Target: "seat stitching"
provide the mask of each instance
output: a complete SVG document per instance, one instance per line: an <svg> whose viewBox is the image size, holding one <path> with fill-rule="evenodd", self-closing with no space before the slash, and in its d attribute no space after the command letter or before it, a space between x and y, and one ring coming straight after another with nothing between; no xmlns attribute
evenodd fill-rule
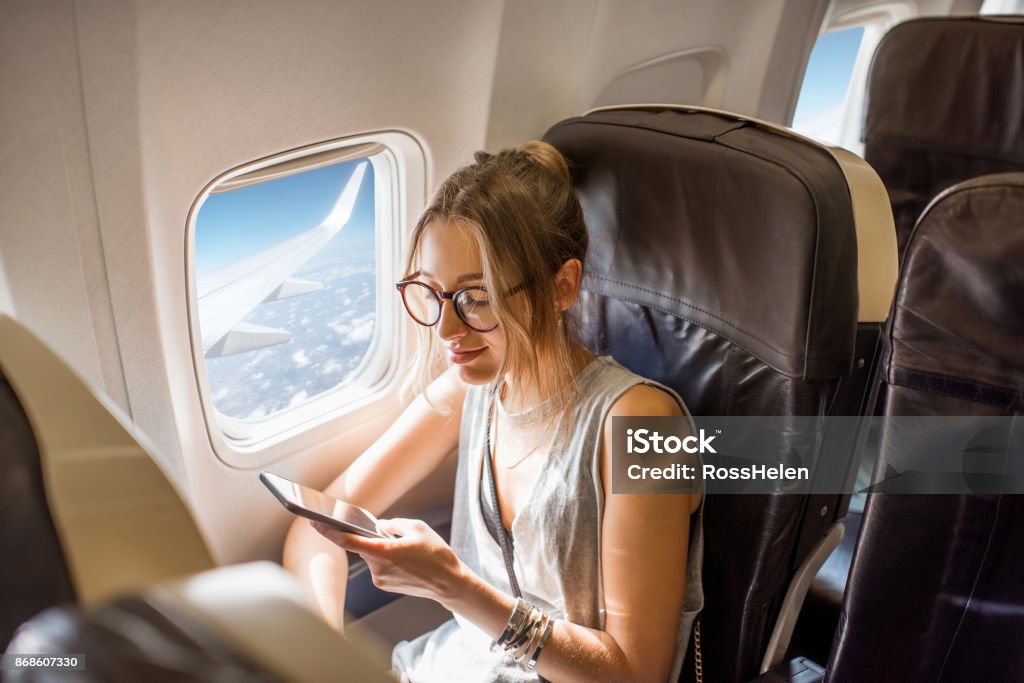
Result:
<svg viewBox="0 0 1024 683"><path fill-rule="evenodd" d="M745 345L720 333L710 330L706 326L691 318L674 311L640 300L618 295L612 296L601 290L593 287L585 287L584 290L605 297L649 308L686 321L700 328L724 338L732 345L744 351L760 361L773 370L788 377L805 381L803 373L793 373L779 368ZM768 347L777 354L784 357L794 357L799 354L788 354L780 350Z"/></svg>
<svg viewBox="0 0 1024 683"><path fill-rule="evenodd" d="M767 346L781 355L793 358L802 354L789 354L777 349L769 342L702 307L654 289L605 276L589 273L588 277L658 296L696 311L702 313ZM638 305L645 305L671 315L675 315L695 324L700 324L678 313L644 301L628 299L624 297L617 297ZM604 296L614 296L605 292L589 288ZM751 353L748 349L744 349Z"/></svg>

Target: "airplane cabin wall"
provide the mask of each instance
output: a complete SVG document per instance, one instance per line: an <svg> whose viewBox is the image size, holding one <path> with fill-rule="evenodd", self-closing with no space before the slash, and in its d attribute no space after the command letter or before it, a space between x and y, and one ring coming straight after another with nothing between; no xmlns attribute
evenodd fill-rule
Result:
<svg viewBox="0 0 1024 683"><path fill-rule="evenodd" d="M184 230L192 201L212 178L241 163L314 142L377 130L404 129L423 142L427 165L449 170L482 146L501 10L500 3L406 3L387 12L379 4L353 3L346 7L326 1L285 4L269 1L245 3L172 3L113 0L105 3L41 2L3 3L2 27L3 146L5 162L2 193L5 221L2 258L13 311L62 355L98 391L111 395L158 447L156 458L187 493L214 553L222 561L275 554L286 517L256 484L254 472L231 469L213 457L199 403L187 325Z"/></svg>
<svg viewBox="0 0 1024 683"><path fill-rule="evenodd" d="M676 0L599 0L595 2L578 1L569 3L509 2L505 6L489 119L487 146L494 149L537 135L555 121L602 105L636 103L701 104L780 122L790 117L799 90L803 67L829 4L826 0L762 0L756 3L734 0L680 2Z"/></svg>
<svg viewBox="0 0 1024 683"><path fill-rule="evenodd" d="M492 149L541 135L550 124L614 97L717 106L780 121L792 112L803 66L828 5L824 0L690 0L568 0L334 2L108 0L102 4L64 0L15 0L0 4L0 150L4 159L0 188L4 220L0 304L40 334L94 387L122 407L158 447L157 457L187 494L216 558L223 563L276 555L288 517L260 487L252 470L227 466L212 453L194 374L186 305L185 230L189 210L207 182L246 162L313 143L384 130L404 131L421 145L425 175L410 188L414 215L432 188L480 147ZM392 396L368 424L354 425L342 415L331 425L333 435L314 444L284 443L275 455L274 469L322 485L382 429L399 408Z"/></svg>
<svg viewBox="0 0 1024 683"><path fill-rule="evenodd" d="M107 262L101 237L85 125L73 12L70 2L35 2L0 4L0 82L4 94L0 114L0 159L0 204L3 208L3 240L0 246L6 293L4 308L50 342L86 380L129 413L107 282Z"/></svg>
<svg viewBox="0 0 1024 683"><path fill-rule="evenodd" d="M657 0L639 5L625 1L601 2L588 58L580 109L584 110L596 104L642 102L707 105L779 122L783 121L800 84L795 76L809 53L828 3L824 0L767 0L754 3L738 0L698 3L682 3L671 0ZM639 66L655 73L645 82L638 77L634 86L622 88L629 97L602 97L623 78L637 73Z"/></svg>

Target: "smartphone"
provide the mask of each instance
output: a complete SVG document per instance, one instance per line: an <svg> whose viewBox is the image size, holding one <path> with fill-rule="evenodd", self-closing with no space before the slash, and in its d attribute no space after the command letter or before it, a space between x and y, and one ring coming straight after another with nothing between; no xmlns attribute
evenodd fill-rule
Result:
<svg viewBox="0 0 1024 683"><path fill-rule="evenodd" d="M261 480L286 509L296 515L320 522L335 529L371 538L392 538L389 534L378 529L376 518L366 510L334 498L314 489L309 488L264 470L259 476Z"/></svg>

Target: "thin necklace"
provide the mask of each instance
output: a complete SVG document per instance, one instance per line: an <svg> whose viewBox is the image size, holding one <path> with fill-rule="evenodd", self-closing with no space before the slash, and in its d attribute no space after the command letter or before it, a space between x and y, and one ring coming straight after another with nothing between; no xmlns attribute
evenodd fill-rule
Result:
<svg viewBox="0 0 1024 683"><path fill-rule="evenodd" d="M495 451L495 460L505 469L513 469L539 451L541 447L546 444L542 444L526 452L527 453L511 463L507 463L498 455L498 451ZM497 391L492 399L491 405L488 411L488 423L487 427L489 436L490 430L490 424L492 421L492 417L496 418L494 405L498 399ZM497 444L498 432L498 422L495 418L493 421L494 429L494 437L491 443Z"/></svg>

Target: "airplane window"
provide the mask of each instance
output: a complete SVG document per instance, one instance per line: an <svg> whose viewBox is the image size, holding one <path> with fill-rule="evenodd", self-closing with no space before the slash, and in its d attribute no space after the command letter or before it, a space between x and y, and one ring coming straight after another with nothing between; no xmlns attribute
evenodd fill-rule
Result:
<svg viewBox="0 0 1024 683"><path fill-rule="evenodd" d="M840 144L847 95L865 30L862 25L823 34L816 43L807 66L797 105L792 128L802 134L828 144Z"/></svg>
<svg viewBox="0 0 1024 683"><path fill-rule="evenodd" d="M375 242L375 174L370 160L362 158L305 169L245 174L214 187L196 215L194 234L195 299L210 398L219 416L243 423L256 422L304 403L351 381L364 364L374 342L377 325L377 256Z"/></svg>
<svg viewBox="0 0 1024 683"><path fill-rule="evenodd" d="M988 14L1000 15L1019 14L1024 13L1024 0L984 0L978 13L983 15Z"/></svg>

